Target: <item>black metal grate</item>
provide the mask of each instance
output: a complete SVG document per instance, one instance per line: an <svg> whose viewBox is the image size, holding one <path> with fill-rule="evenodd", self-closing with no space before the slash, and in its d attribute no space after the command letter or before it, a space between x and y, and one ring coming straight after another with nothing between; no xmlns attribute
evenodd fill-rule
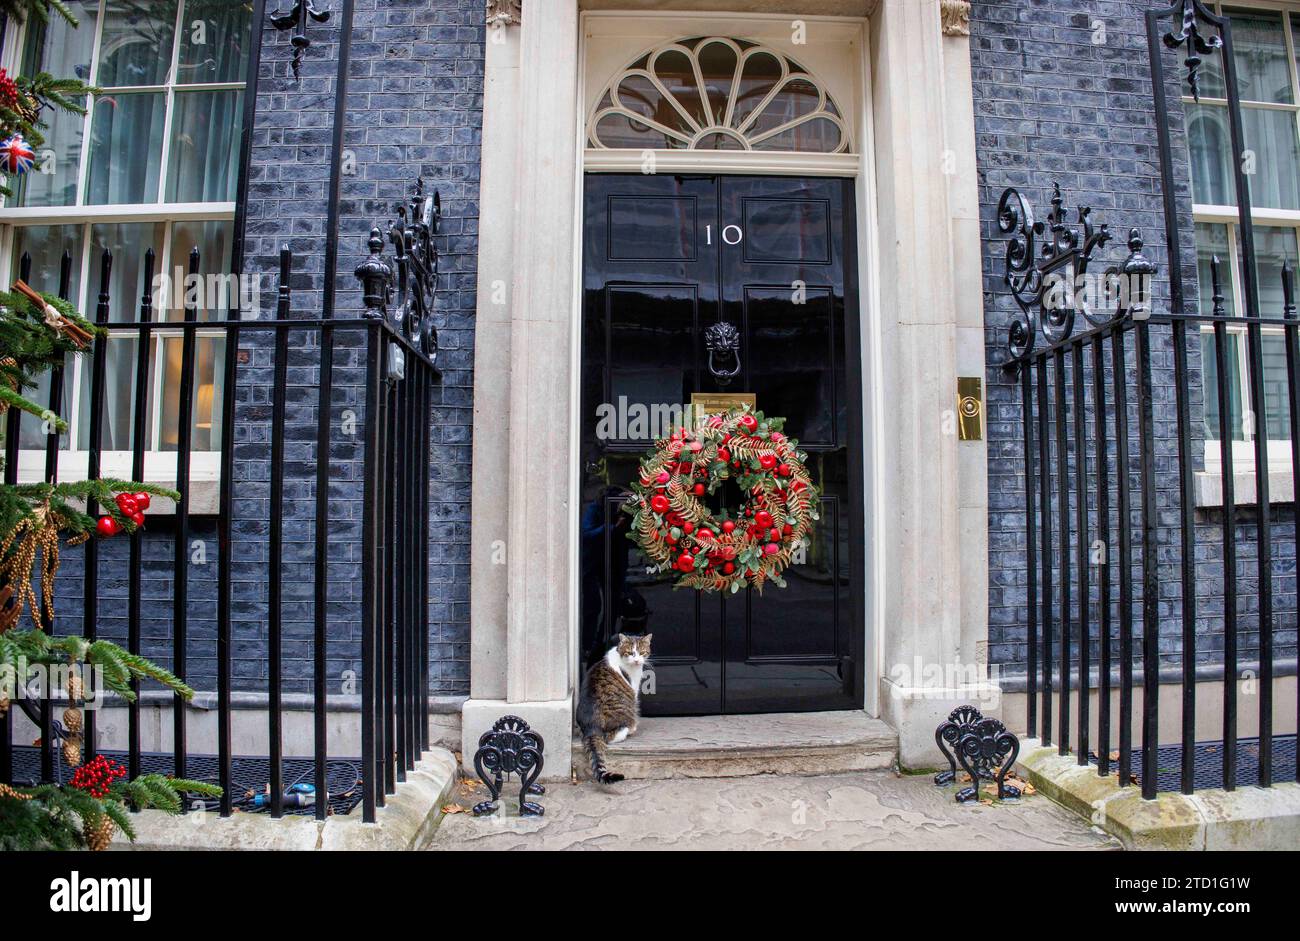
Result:
<svg viewBox="0 0 1300 941"><path fill-rule="evenodd" d="M1194 769L1193 782L1196 789L1223 787L1223 741L1197 742L1194 752ZM1180 766L1182 751L1180 744L1159 747L1157 763L1157 791L1176 792L1180 790ZM1296 781L1296 736L1273 736L1273 764L1272 782ZM1259 759L1259 739L1238 739L1236 782L1238 786L1253 786L1258 782Z"/></svg>
<svg viewBox="0 0 1300 941"><path fill-rule="evenodd" d="M234 809L248 812L264 812L265 807L257 808L253 801L255 794L265 794L270 773L270 763L267 757L237 756L232 759L231 793ZM361 800L360 759L328 759L326 767L329 814L348 814ZM31 785L40 780L41 750L33 746L15 746L13 750L14 784ZM187 755L186 778L216 784L220 781L217 755ZM316 764L309 758L284 758L283 763L285 789L299 783L312 783ZM144 752L141 756L141 773L174 774L174 756L170 753ZM70 781L73 770L62 760L61 753L56 766L55 782ZM290 807L286 802L285 815L313 815L314 806ZM127 761L126 751L100 751L103 756L124 765ZM203 801L206 810L218 810L218 800Z"/></svg>
<svg viewBox="0 0 1300 941"><path fill-rule="evenodd" d="M1224 743L1220 741L1196 742L1193 761L1194 765L1193 784L1197 790L1223 787L1223 757ZM1182 748L1180 744L1160 746L1157 756L1157 792L1178 792L1181 787L1181 770ZM1296 736L1292 735L1273 736L1273 782L1296 781ZM1238 787L1255 786L1258 782L1259 760L1259 738L1238 739L1236 782ZM1140 783L1140 768L1135 768L1133 777L1136 783Z"/></svg>

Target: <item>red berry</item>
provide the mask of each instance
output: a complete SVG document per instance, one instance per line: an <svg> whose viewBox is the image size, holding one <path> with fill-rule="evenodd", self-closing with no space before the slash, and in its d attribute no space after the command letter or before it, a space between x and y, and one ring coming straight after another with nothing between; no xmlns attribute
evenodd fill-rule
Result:
<svg viewBox="0 0 1300 941"><path fill-rule="evenodd" d="M694 566L694 557L688 552L684 552L679 557L677 561L678 568L684 572L688 572L692 570Z"/></svg>
<svg viewBox="0 0 1300 941"><path fill-rule="evenodd" d="M777 468L777 473L783 477L788 477L791 475L792 471L789 465L785 463L780 463Z"/></svg>
<svg viewBox="0 0 1300 941"><path fill-rule="evenodd" d="M129 514L130 517L137 527L142 527L145 522L145 518L143 514L137 510L136 512Z"/></svg>
<svg viewBox="0 0 1300 941"><path fill-rule="evenodd" d="M724 533L729 534L733 532L735 528L734 522L728 520L723 522L722 529Z"/></svg>
<svg viewBox="0 0 1300 941"><path fill-rule="evenodd" d="M693 488L693 492L696 496L700 496L704 495L706 489L704 484L700 483L696 483Z"/></svg>
<svg viewBox="0 0 1300 941"><path fill-rule="evenodd" d="M694 524L689 521L684 521L681 525L682 530L687 534L693 533L694 528Z"/></svg>
<svg viewBox="0 0 1300 941"><path fill-rule="evenodd" d="M759 510L755 516L755 521L758 526L763 529L767 529L771 527L773 522L773 518L769 512L765 510Z"/></svg>
<svg viewBox="0 0 1300 941"><path fill-rule="evenodd" d="M725 463L731 461L731 456L729 450L725 448L720 448L718 452L718 459Z"/></svg>
<svg viewBox="0 0 1300 941"><path fill-rule="evenodd" d="M100 517L96 525L96 529L99 536L104 537L111 537L121 532L122 527L115 518L106 515Z"/></svg>
<svg viewBox="0 0 1300 941"><path fill-rule="evenodd" d="M661 484L665 484L669 482L670 478L670 474L666 471L660 471L656 478L657 482Z"/></svg>
<svg viewBox="0 0 1300 941"><path fill-rule="evenodd" d="M783 536L788 537L792 535L793 529L792 525L787 524L782 527L781 532Z"/></svg>
<svg viewBox="0 0 1300 941"><path fill-rule="evenodd" d="M739 420L740 425L748 432L752 433L756 429L758 424L757 421L752 414L744 414Z"/></svg>
<svg viewBox="0 0 1300 941"><path fill-rule="evenodd" d="M651 508L655 513L662 514L668 510L670 505L668 499L661 495L657 495L651 499Z"/></svg>
<svg viewBox="0 0 1300 941"><path fill-rule="evenodd" d="M779 547L774 543L769 542L764 547L764 555L773 555L779 552Z"/></svg>
<svg viewBox="0 0 1300 941"><path fill-rule="evenodd" d="M777 459L772 454L764 454L759 457L760 466L765 470L772 470L777 464Z"/></svg>
<svg viewBox="0 0 1300 941"><path fill-rule="evenodd" d="M767 538L772 541L776 541L780 539L781 534L779 530L775 528L771 528L768 532Z"/></svg>
<svg viewBox="0 0 1300 941"><path fill-rule="evenodd" d="M723 574L727 575L731 575L735 570L735 565L731 562L725 562L722 568Z"/></svg>
<svg viewBox="0 0 1300 941"><path fill-rule="evenodd" d="M710 529L706 528L701 528L698 535L700 539L714 539L714 533Z"/></svg>
<svg viewBox="0 0 1300 941"><path fill-rule="evenodd" d="M118 493L115 498L116 505L123 514L129 516L137 511L138 507L138 503L132 495L127 493Z"/></svg>

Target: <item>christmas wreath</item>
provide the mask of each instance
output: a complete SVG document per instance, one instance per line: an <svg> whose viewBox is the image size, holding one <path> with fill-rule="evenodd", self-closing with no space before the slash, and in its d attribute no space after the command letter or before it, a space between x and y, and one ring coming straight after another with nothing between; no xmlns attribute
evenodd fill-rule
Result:
<svg viewBox="0 0 1300 941"><path fill-rule="evenodd" d="M736 593L746 584L760 590L769 581L785 588L781 574L800 550L807 547L812 524L817 518L817 496L796 441L782 434L784 420L744 408L709 416L693 429L678 429L658 440L640 464L639 481L632 484L632 495L623 508L634 516L629 536L658 571L678 571L675 587ZM705 502L729 480L736 482L745 499L740 507L724 507L716 512Z"/></svg>

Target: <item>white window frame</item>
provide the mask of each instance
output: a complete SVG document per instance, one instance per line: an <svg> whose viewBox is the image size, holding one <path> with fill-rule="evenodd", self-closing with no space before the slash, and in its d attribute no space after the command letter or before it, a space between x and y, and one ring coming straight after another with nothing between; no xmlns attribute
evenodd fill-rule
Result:
<svg viewBox="0 0 1300 941"><path fill-rule="evenodd" d="M236 202L180 203L165 201L176 92L245 90L245 82L201 83L176 83L176 71L186 6L183 0L177 6L171 61L164 85L104 86L101 94L132 93L164 94L164 120L156 199L152 202L131 204L85 204L88 183L92 102L84 118L79 156L76 205L19 207L0 200L0 282L8 286L15 276L13 255L16 232L23 227L82 225L79 294L71 300L84 315L92 318L98 287L91 232L95 224L163 222L162 265L175 267L178 260L170 258L173 227L178 222L234 221ZM89 453L79 449L82 383L89 381L90 363L87 356L77 356L71 375L64 378L69 391L68 430L61 435L57 464L59 480L86 479ZM192 451L188 492L189 512L199 514L217 513L221 460L220 450ZM167 359L160 348L147 354L153 358L149 394L150 423L149 440L156 443L160 437L164 403L162 394ZM176 486L177 451L146 449L144 483ZM13 74L20 66L28 27L11 22L0 62ZM20 450L17 477L24 483L44 480L46 457L44 448ZM128 450L102 450L100 476L130 479L134 453ZM98 75L106 0L99 0L90 70L91 77ZM182 336L182 331L154 330L151 335L159 346ZM156 500L148 512L165 514L173 509L169 500ZM115 304L136 307L138 297L113 298ZM225 336L220 329L196 332L199 338ZM155 317L167 314L155 305Z"/></svg>
<svg viewBox="0 0 1300 941"><path fill-rule="evenodd" d="M1300 137L1300 61L1298 57L1300 38L1297 22L1300 18L1300 3L1295 0L1247 0L1224 3L1219 0L1206 3L1216 15L1223 15L1223 9L1282 13L1282 17L1292 84L1292 103L1249 102L1249 108L1286 111L1296 115L1297 136ZM1193 203L1194 223L1225 224L1228 243L1228 267L1224 275L1232 287L1232 314L1243 316L1244 308L1240 261L1237 247L1239 214L1236 206ZM1245 439L1232 442L1232 455L1237 492L1244 497L1253 494L1254 451L1252 424L1247 422ZM1268 461L1271 485L1275 474L1284 488L1269 487L1274 498L1291 491L1291 441L1288 437L1268 440ZM1256 226L1294 229L1300 245L1300 210L1252 207L1251 219ZM1221 478L1223 470L1219 441L1206 436L1204 462L1207 474ZM1228 330L1239 350L1239 363L1246 364L1246 325L1229 325ZM1248 371L1243 367L1240 371L1240 399L1245 409L1250 401ZM1227 107L1227 99L1202 95L1199 103ZM1185 109L1197 101L1189 94L1183 94L1182 101ZM1281 335L1282 328L1262 327L1263 333ZM1213 333L1212 326L1204 325L1201 333ZM1203 503L1214 504L1215 498L1211 494ZM1214 494L1221 494L1221 487L1210 486ZM1209 285L1201 284L1201 293L1209 291ZM1243 484L1249 489L1243 494Z"/></svg>
<svg viewBox="0 0 1300 941"><path fill-rule="evenodd" d="M680 11L657 15L634 11L585 12L582 22L585 54L580 75L580 130L584 172L645 173L647 156L652 154L656 173L697 172L723 174L857 177L866 163L861 145L868 100L861 60L866 44L865 26L860 19L832 16L801 16L806 29L803 42L793 41L790 16L775 14L727 14ZM684 149L611 149L591 146L587 128L608 85L642 55L679 39L702 36L739 38L768 47L804 67L839 110L848 145L839 153L797 152L751 150L719 151Z"/></svg>

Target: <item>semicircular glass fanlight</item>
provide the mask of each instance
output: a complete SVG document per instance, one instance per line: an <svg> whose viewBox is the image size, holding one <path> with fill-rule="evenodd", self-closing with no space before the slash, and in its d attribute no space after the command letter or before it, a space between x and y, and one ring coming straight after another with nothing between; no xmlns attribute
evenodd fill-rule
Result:
<svg viewBox="0 0 1300 941"><path fill-rule="evenodd" d="M638 58L611 80L589 117L586 133L591 147L605 149L747 150L828 153L850 153L850 136L842 114L822 83L811 73L776 49L747 41L715 36L686 39L663 44Z"/></svg>

